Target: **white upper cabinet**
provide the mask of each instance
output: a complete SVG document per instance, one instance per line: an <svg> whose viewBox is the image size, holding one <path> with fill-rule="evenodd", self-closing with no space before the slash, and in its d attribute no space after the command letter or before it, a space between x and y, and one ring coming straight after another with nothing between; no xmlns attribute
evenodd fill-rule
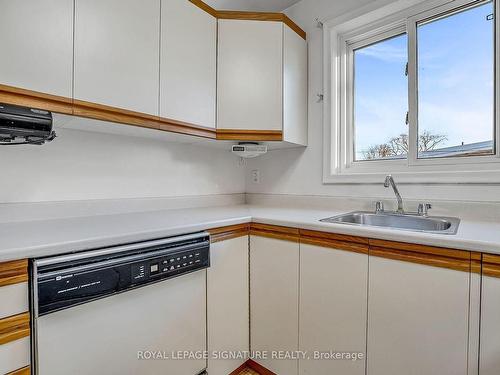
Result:
<svg viewBox="0 0 500 375"><path fill-rule="evenodd" d="M283 110L283 137L285 141L297 144L306 145L308 138L307 116L308 112L308 102L307 97L308 89L307 72L308 68L307 59L308 54L306 41L294 31L285 25L284 28L284 46L283 51L284 55Z"/></svg>
<svg viewBox="0 0 500 375"><path fill-rule="evenodd" d="M467 375L467 363L469 324L469 272L412 263L370 256L369 265L367 375Z"/></svg>
<svg viewBox="0 0 500 375"><path fill-rule="evenodd" d="M250 131L283 131L283 141L303 145L307 145L307 42L283 22L223 19L219 21L218 44L217 117L217 128L221 130Z"/></svg>
<svg viewBox="0 0 500 375"><path fill-rule="evenodd" d="M74 95L76 99L153 115L159 115L159 72L160 0L75 0L75 40Z"/></svg>
<svg viewBox="0 0 500 375"><path fill-rule="evenodd" d="M71 98L72 94L73 38L73 0L0 0L0 43L1 49L0 70L0 84Z"/></svg>
<svg viewBox="0 0 500 375"><path fill-rule="evenodd" d="M282 114L283 56L282 52L283 34L283 24L279 22L267 21L227 20L221 19L219 23L218 44L218 117L217 128L222 129L255 130L282 130Z"/></svg>
<svg viewBox="0 0 500 375"><path fill-rule="evenodd" d="M196 125L215 128L216 94L216 70L217 22L215 17L196 6L187 0L162 0L161 37L160 98L160 116L164 118L173 119Z"/></svg>

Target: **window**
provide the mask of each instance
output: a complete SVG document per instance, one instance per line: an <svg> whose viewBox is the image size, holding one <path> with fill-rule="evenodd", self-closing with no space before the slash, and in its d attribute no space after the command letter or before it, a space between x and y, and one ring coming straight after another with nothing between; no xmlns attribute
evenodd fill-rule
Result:
<svg viewBox="0 0 500 375"><path fill-rule="evenodd" d="M424 2L406 10L402 1L332 26L327 31L332 48L330 85L332 100L329 117L325 116L325 129L330 136L331 144L325 159L327 175L370 175L389 173L432 175L438 181L443 172L477 172L491 170L500 172L499 135L496 109L500 103L496 94L498 75L496 62L498 52L496 34L499 22L495 18L495 3L500 0L442 0L440 5L433 1L431 6Z"/></svg>
<svg viewBox="0 0 500 375"><path fill-rule="evenodd" d="M405 122L406 114L408 110L407 89L408 84L404 71L407 59L407 34L402 34L353 50L354 60L354 100L354 136L355 160L366 160L400 158L407 158L407 149L399 140L408 139L408 128Z"/></svg>
<svg viewBox="0 0 500 375"><path fill-rule="evenodd" d="M424 158L479 155L491 155L494 151L494 42L493 4L491 1L470 8L418 23L417 28L418 100L418 158Z"/></svg>

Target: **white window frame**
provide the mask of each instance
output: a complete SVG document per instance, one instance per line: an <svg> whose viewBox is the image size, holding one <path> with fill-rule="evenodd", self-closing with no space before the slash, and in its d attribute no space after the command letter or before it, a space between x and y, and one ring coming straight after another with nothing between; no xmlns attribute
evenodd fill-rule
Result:
<svg viewBox="0 0 500 375"><path fill-rule="evenodd" d="M353 50L380 40L386 39L406 32L408 36L409 122L409 143L417 145L417 79L416 26L418 22L425 20L478 1L464 0L403 0L387 4L387 0L380 0L357 11L324 23L323 43L324 47L324 146L323 183L379 183L385 175L390 173L397 176L398 181L406 183L500 183L500 127L499 110L495 110L495 155L419 159L415 147L411 147L407 159L354 161L353 87L352 70ZM499 88L500 77L499 61L500 44L498 35L500 28L499 15L495 19L495 109L500 107ZM499 0L494 0L495 11L500 14Z"/></svg>

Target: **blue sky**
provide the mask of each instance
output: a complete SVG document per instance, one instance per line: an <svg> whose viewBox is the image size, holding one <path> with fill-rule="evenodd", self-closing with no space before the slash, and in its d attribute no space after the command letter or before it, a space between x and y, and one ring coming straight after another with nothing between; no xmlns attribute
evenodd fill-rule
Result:
<svg viewBox="0 0 500 375"><path fill-rule="evenodd" d="M419 131L429 130L434 133L444 134L449 138L441 147L491 140L493 135L493 52L493 21L486 20L487 15L493 13L493 6L491 2L445 18L418 26ZM357 157L362 159L362 151L367 149L370 145L383 143L391 137L407 132L405 117L407 109L407 80L403 73L407 59L407 35L401 35L394 38L357 50L355 54L355 112L356 146Z"/></svg>

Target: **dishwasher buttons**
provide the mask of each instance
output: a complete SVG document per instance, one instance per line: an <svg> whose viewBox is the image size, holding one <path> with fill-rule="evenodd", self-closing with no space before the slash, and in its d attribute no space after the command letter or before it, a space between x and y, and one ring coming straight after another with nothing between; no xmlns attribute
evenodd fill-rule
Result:
<svg viewBox="0 0 500 375"><path fill-rule="evenodd" d="M150 274L154 274L159 272L159 264L157 263L153 264L151 264L150 267Z"/></svg>

